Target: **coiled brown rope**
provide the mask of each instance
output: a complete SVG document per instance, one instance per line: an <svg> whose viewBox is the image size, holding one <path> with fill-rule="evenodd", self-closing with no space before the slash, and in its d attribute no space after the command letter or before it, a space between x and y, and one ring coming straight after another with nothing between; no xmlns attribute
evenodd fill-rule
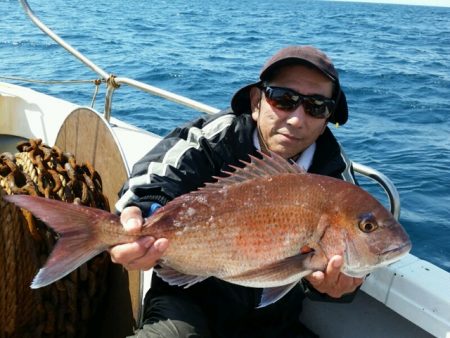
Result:
<svg viewBox="0 0 450 338"><path fill-rule="evenodd" d="M2 222L0 228L0 305L0 338L25 337L87 337L97 310L106 291L107 269L110 261L106 254L99 255L64 278L47 287L35 290L30 289L31 280L39 268L43 266L57 239L57 235L44 224L36 219L28 212L5 202L1 196L5 194L24 194L35 195L109 210L109 204L102 192L102 184L100 176L89 163L77 164L74 156L55 147L48 147L39 140L31 140L18 144L18 154L5 153L0 155L0 213Z"/></svg>

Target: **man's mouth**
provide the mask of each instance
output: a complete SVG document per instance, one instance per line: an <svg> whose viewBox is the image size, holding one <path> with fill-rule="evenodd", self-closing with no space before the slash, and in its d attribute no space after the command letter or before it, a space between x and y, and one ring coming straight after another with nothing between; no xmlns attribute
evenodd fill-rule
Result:
<svg viewBox="0 0 450 338"><path fill-rule="evenodd" d="M290 140L296 141L300 141L301 140L300 138L288 133L280 133L278 134Z"/></svg>

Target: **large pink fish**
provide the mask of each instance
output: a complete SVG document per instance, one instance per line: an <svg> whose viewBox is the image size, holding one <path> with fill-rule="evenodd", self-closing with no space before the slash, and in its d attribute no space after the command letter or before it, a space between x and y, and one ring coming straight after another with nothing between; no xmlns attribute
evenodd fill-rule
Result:
<svg viewBox="0 0 450 338"><path fill-rule="evenodd" d="M378 201L359 187L346 182L329 177L305 173L276 154L259 159L255 158L243 168L198 190L179 197L168 203L147 220L141 232L134 234L125 233L116 215L97 209L36 197L21 195L5 196L6 200L30 211L60 234L60 238L45 266L39 271L32 284L32 288L43 287L63 277L94 256L116 244L131 242L144 235L168 238L171 243L161 260L157 273L165 280L171 284L188 286L212 276L243 286L265 288L260 305L265 306L279 299L303 277L317 270L324 270L330 257L335 254L342 254L344 258L342 272L350 276L361 277L378 267L394 262L409 252L411 243L404 229Z"/></svg>

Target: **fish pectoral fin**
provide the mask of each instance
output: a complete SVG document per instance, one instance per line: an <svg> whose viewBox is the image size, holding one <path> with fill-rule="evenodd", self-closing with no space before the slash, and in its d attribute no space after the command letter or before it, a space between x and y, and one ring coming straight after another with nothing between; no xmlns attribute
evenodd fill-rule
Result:
<svg viewBox="0 0 450 338"><path fill-rule="evenodd" d="M264 288L261 297L260 302L257 308L261 308L269 305L276 302L277 301L287 294L299 281L295 281L295 282L287 285L283 285L278 287L266 288Z"/></svg>
<svg viewBox="0 0 450 338"><path fill-rule="evenodd" d="M231 282L238 283L241 281L252 280L257 280L261 282L266 281L271 282L279 280L284 280L293 275L299 276L299 279L307 275L312 272L311 263L311 258L314 254L314 250L307 253L300 253L266 265L251 270L245 271L237 275L227 277L226 280Z"/></svg>
<svg viewBox="0 0 450 338"><path fill-rule="evenodd" d="M195 284L204 280L210 276L204 276L188 275L180 272L170 267L163 265L159 267L154 269L155 272L159 277L170 285L183 286L187 288Z"/></svg>

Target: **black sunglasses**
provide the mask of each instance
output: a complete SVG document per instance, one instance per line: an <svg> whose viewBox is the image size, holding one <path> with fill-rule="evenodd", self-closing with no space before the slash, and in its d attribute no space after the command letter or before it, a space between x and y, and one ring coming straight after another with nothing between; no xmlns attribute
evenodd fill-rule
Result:
<svg viewBox="0 0 450 338"><path fill-rule="evenodd" d="M311 116L317 118L328 118L334 110L335 105L335 101L331 99L318 95L304 95L288 88L263 85L259 88L264 92L266 100L271 106L290 113L302 105L306 113Z"/></svg>

